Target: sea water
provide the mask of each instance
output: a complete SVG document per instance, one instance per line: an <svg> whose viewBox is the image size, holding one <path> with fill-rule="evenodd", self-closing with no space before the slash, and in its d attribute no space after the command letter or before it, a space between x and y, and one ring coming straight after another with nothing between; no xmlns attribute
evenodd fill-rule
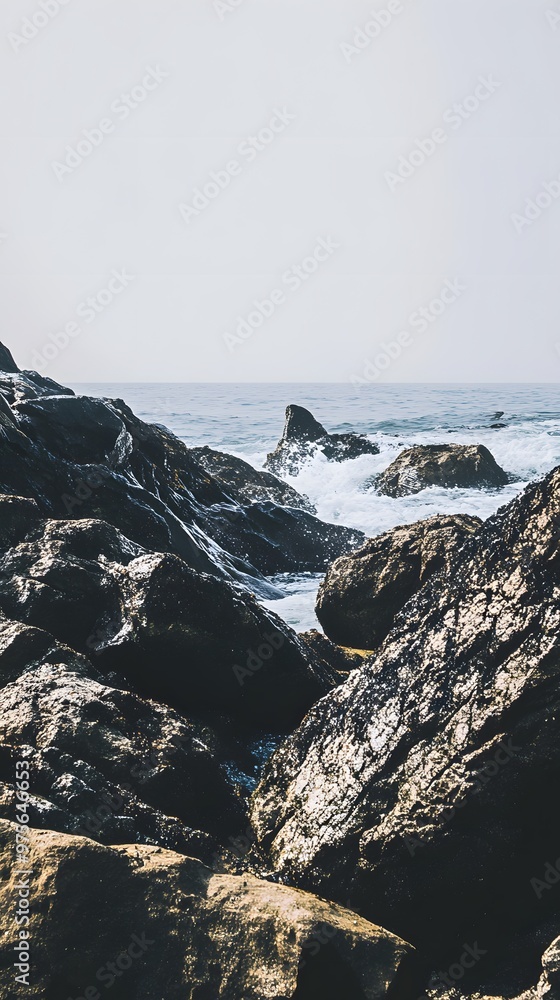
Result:
<svg viewBox="0 0 560 1000"><path fill-rule="evenodd" d="M380 453L340 463L328 462L320 454L304 465L297 476L285 477L289 483L312 500L321 519L359 529L369 536L438 513L469 513L485 519L520 492L530 482L560 463L560 388L554 384L463 384L368 384L356 387L346 384L274 384L129 383L73 385L76 392L98 396L122 398L145 421L164 424L190 446L207 446L236 455L261 469L268 452L273 450L282 432L285 408L290 402L307 407L329 432L353 431L365 434L379 445ZM473 443L486 445L512 480L501 490L428 488L413 496L395 499L376 494L374 480L405 447L433 443ZM319 626L314 613L315 598L321 575L289 575L273 578L285 596L280 600L266 603L298 631Z"/></svg>

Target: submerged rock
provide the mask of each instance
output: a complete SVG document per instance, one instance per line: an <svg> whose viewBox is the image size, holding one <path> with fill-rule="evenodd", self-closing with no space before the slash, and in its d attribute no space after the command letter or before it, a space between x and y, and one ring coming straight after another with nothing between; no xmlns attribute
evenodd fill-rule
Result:
<svg viewBox="0 0 560 1000"><path fill-rule="evenodd" d="M190 448L190 453L197 462L217 480L219 481L233 499L242 504L248 502L271 501L278 505L307 511L314 515L317 510L308 498L280 479L268 472L256 469L248 463L239 458L206 447Z"/></svg>
<svg viewBox="0 0 560 1000"><path fill-rule="evenodd" d="M497 463L487 448L481 445L450 445L428 445L416 446L401 453L377 479L376 487L379 493L393 497L404 496L417 493L431 485L446 488L500 488L508 482L508 475Z"/></svg>
<svg viewBox="0 0 560 1000"><path fill-rule="evenodd" d="M34 995L61 998L83 996L118 983L117 997L138 1000L201 998L216 1000L341 1000L383 1000L390 995L411 998L416 977L413 949L405 942L344 909L297 890L256 879L215 874L198 861L160 848L139 845L108 848L82 838L31 830L29 865L38 875L31 878L29 900L33 921L31 936ZM3 870L0 909L6 927L12 924L17 892L13 861L14 824L0 823L0 863ZM16 1000L29 994L29 988L15 984L13 942L7 940L1 944L0 991Z"/></svg>
<svg viewBox="0 0 560 1000"><path fill-rule="evenodd" d="M275 450L267 456L265 467L274 473L296 475L303 464L314 454L321 453L330 461L343 461L356 458L364 454L378 454L380 449L365 436L352 433L341 433L329 434L307 409L296 405L289 405L286 410L286 421L282 436Z"/></svg>
<svg viewBox="0 0 560 1000"><path fill-rule="evenodd" d="M330 567L318 593L316 614L327 635L335 642L341 645L373 650L382 642L392 627L395 619L406 603L434 573L448 570L453 557L464 542L483 523L479 518L461 515L438 515L409 525L397 527L381 535L368 540L366 544L349 555L338 559Z"/></svg>
<svg viewBox="0 0 560 1000"><path fill-rule="evenodd" d="M558 855L560 744L560 470L556 470L499 511L466 540L445 573L435 574L406 605L376 656L312 709L300 727L273 755L254 798L253 819L261 844L268 850L276 873L322 895L345 901L424 948L428 957L447 955L451 962L462 942L476 940L487 953L507 944L514 930L559 912L553 889L535 892ZM527 961L539 959L529 951Z"/></svg>

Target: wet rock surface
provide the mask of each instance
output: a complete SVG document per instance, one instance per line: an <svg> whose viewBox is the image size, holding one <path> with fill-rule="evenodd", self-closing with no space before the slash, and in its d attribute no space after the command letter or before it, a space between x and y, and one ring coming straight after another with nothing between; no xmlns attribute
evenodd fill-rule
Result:
<svg viewBox="0 0 560 1000"><path fill-rule="evenodd" d="M297 884L346 902L422 947L424 954L452 957L462 942L476 939L491 957L521 927L531 927L560 913L551 888L537 895L532 878L541 878L558 857L559 801L554 791L560 778L560 745L557 722L560 710L560 471L556 470L502 509L466 540L447 571L431 578L406 605L377 654L312 709L301 726L274 754L254 798L252 822L278 873ZM535 955L528 946L521 960L534 963Z"/></svg>
<svg viewBox="0 0 560 1000"><path fill-rule="evenodd" d="M447 488L498 488L504 486L508 481L507 473L499 466L487 448L481 445L450 445L419 445L402 452L378 478L376 482L377 491L382 494L393 497L405 496L417 493L426 488L433 486Z"/></svg>
<svg viewBox="0 0 560 1000"><path fill-rule="evenodd" d="M396 617L408 601L434 573L448 571L453 557L465 541L482 523L480 519L466 515L439 515L405 526L400 526L367 541L365 545L333 563L319 589L316 608L316 614L326 634L335 642L343 645L372 650L382 642L392 627Z"/></svg>
<svg viewBox="0 0 560 1000"><path fill-rule="evenodd" d="M258 470L248 463L236 457L205 447L189 449L192 457L208 472L223 485L224 489L239 503L265 501L271 501L279 505L304 510L312 514L316 514L316 509L309 498L299 493L288 484L272 474L262 470Z"/></svg>
<svg viewBox="0 0 560 1000"><path fill-rule="evenodd" d="M379 454L379 447L365 436L352 433L328 433L309 411L297 405L289 405L286 410L286 419L283 433L275 450L267 456L265 466L271 473L297 475L301 466L315 454L319 453L331 461L343 461L355 458L365 454Z"/></svg>
<svg viewBox="0 0 560 1000"><path fill-rule="evenodd" d="M178 554L195 570L242 582L270 597L273 592L262 574L323 570L328 561L358 545L363 536L344 527L324 524L308 511L266 502L264 511L252 502L235 500L224 484L199 465L184 444L162 426L142 423L122 400L102 400L79 396L35 372L0 373L0 493L33 500L43 518L93 518L106 520L133 541L151 550ZM288 529L293 543L289 549L283 545ZM299 560L299 541L305 557Z"/></svg>
<svg viewBox="0 0 560 1000"><path fill-rule="evenodd" d="M312 661L296 637L280 618L263 609L249 593L213 576L196 572L176 555L146 552L105 522L84 520L71 522L49 521L0 558L0 609L5 615L49 632L59 641L92 658L99 671L114 671L127 678L146 696L155 697L175 707L197 711L210 708L242 718L256 729L289 730L318 698L333 686L335 675Z"/></svg>

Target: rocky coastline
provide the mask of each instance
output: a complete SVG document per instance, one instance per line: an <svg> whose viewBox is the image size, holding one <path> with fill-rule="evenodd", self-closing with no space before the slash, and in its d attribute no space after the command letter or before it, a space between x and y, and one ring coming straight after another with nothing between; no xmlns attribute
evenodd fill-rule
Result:
<svg viewBox="0 0 560 1000"><path fill-rule="evenodd" d="M487 997L560 1000L560 470L554 469L485 521L453 511L366 538L360 531L322 521L308 498L286 482L312 455L336 463L379 452L364 435L330 433L303 407L289 405L283 434L264 471L204 446L189 448L163 426L143 423L122 400L83 397L34 372L21 372L7 347L0 345L0 911L5 932L0 943L0 996L15 1000L32 995L50 1000L98 1000L110 987L116 1000L456 1000ZM398 499L432 486L500 490L510 479L485 447L453 445L408 448L379 476L373 489ZM316 611L323 630L298 634L261 602L276 596L275 573L323 573Z"/></svg>

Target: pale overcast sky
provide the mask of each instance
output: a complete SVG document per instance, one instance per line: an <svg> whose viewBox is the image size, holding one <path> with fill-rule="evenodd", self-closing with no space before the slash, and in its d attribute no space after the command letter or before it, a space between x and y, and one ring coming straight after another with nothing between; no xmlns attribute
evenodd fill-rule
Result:
<svg viewBox="0 0 560 1000"><path fill-rule="evenodd" d="M183 0L6 0L2 0L0 86L3 93L0 222L3 339L23 367L40 367L58 381L346 381L374 370L386 381L560 381L560 294L557 270L560 238L560 0Z"/></svg>

